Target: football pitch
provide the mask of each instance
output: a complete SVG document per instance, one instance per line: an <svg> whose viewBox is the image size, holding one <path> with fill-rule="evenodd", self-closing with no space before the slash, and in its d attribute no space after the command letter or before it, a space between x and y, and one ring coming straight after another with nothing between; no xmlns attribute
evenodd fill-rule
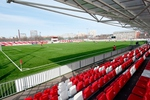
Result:
<svg viewBox="0 0 150 100"><path fill-rule="evenodd" d="M39 45L35 45L17 46L7 46L2 47L3 52L17 65L23 70L21 71L11 63L1 51L0 54L0 83L3 82L10 80L14 80L14 79L29 75L40 72L46 70L66 64L83 59L97 55L108 52L112 51L112 46L115 45L116 45L117 49L125 48L125 47L129 46L131 42L130 41L122 42L89 42L71 43L67 43L47 44L42 45L44 46ZM21 59L22 61L22 66L21 68L20 61ZM142 43L141 41L140 45Z"/></svg>

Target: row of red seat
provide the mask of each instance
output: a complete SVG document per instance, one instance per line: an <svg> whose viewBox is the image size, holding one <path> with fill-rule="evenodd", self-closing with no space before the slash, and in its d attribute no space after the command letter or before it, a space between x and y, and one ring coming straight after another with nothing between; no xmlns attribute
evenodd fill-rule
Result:
<svg viewBox="0 0 150 100"><path fill-rule="evenodd" d="M149 61L146 66L145 69L137 82L135 87L133 88L132 92L128 98L128 100L134 100L132 99L141 100L150 100L150 75L149 73L149 77L145 76L144 77L145 71L146 71L150 73L150 65L150 61Z"/></svg>
<svg viewBox="0 0 150 100"><path fill-rule="evenodd" d="M113 100L114 98L123 87L130 78L135 72L142 63L144 61L145 57L145 55L143 56L134 64L129 68L120 76L112 83L102 92L96 97L97 99L98 100ZM134 100L132 99L134 98L130 99L130 100Z"/></svg>
<svg viewBox="0 0 150 100"><path fill-rule="evenodd" d="M110 61L95 67L95 68L85 71L77 75L72 77L64 82L63 81L57 84L50 88L46 89L42 92L37 93L32 97L28 97L24 99L26 100L34 100L32 99L39 100L55 100L59 99L60 100L72 99L77 100L87 99L94 93L98 90L113 78L122 71L126 69L127 66L135 61L135 59L137 59L145 52L149 49L149 47L145 45L145 46L139 48L135 50L133 50L123 55L116 58L112 61L110 63ZM137 56L138 55L140 56Z"/></svg>
<svg viewBox="0 0 150 100"><path fill-rule="evenodd" d="M112 64L111 62L107 62L101 65L94 68L94 72L95 72L97 76L99 73L104 73L100 75L104 75L102 76L96 80L92 79L94 80L90 79L92 78L92 75L88 75L90 76L89 79L90 83L93 83L87 86L89 87L87 87L82 91L83 97L85 100L89 98L92 94L98 90L113 78L123 70L134 61L132 60L131 56L128 61L124 62L122 59L122 61L115 61L115 64L113 60ZM79 78L80 81L82 81L82 79L84 79L84 77L81 77L81 79ZM78 81L75 82L78 83L77 86L78 88L78 85L79 84ZM122 64L124 63L124 66L121 66L121 64ZM90 73L94 73L92 72L88 72L88 74ZM102 70L99 69L103 68L102 69ZM86 75L85 72L84 75ZM78 78L77 75L76 77ZM74 79L73 81L74 84ZM81 75L80 73L79 75ZM75 79L76 80L78 79L76 79ZM83 89L83 86L82 87Z"/></svg>
<svg viewBox="0 0 150 100"><path fill-rule="evenodd" d="M50 88L45 89L43 92L39 92L34 95L33 97L31 96L28 97L23 100L49 100L49 98L52 98L50 100L58 100L58 95L57 90L58 92L58 87L59 86L55 85Z"/></svg>
<svg viewBox="0 0 150 100"><path fill-rule="evenodd" d="M92 82L94 81L94 83L93 83L87 87L82 91L78 94L80 94L80 99L83 99L84 97L85 100L89 98L90 96L91 95L96 91L102 86L106 83L117 74L118 74L116 70L112 70L115 69L115 68L118 69L116 68L121 68L120 72L121 71L123 70L121 69L125 69L126 66L133 62L133 59L129 59L129 60L125 62L124 67L124 68L122 68L123 67L118 65L118 67L116 66L113 67L110 65L113 63L107 62L105 64L101 65L101 67L99 66L94 68L94 71L98 72L97 74L102 72L104 73L102 77L95 81L95 80L89 81ZM106 74L107 72L107 68L109 68L112 67L111 71L110 73ZM104 67L105 70L100 71L99 69L102 67ZM81 82L84 77L80 77L82 78L77 77L77 76L75 77L80 78L79 79ZM75 83L77 86L79 85L77 85L78 81L75 81ZM121 64L123 62L119 61L117 61ZM89 77L90 79L91 80L91 77L93 76ZM84 87L80 85L82 88ZM132 56L129 57L132 58ZM77 79L75 79L75 80L79 80ZM81 83L83 84L82 81ZM90 71L89 73L91 73ZM84 75L86 75L85 73Z"/></svg>

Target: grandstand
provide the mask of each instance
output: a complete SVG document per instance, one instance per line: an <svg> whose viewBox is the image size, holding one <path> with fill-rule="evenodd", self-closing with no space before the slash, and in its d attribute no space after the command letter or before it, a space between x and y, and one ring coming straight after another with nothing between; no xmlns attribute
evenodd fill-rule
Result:
<svg viewBox="0 0 150 100"><path fill-rule="evenodd" d="M30 45L37 44L41 44L41 42L44 44L47 44L48 42L49 41L18 41L14 42L0 42L0 45L3 46L12 46L25 45Z"/></svg>
<svg viewBox="0 0 150 100"><path fill-rule="evenodd" d="M143 45L140 47L138 47L133 50L132 50L110 58L103 62L98 63L97 65L93 64L76 70L70 73L65 74L57 78L47 82L39 85L16 95L9 97L3 100L15 99L20 100L24 99L25 100L32 100L36 99L43 100L68 100L66 99L73 100L121 100L133 100L133 98L141 98L137 100L147 100L149 97L149 91L150 90L146 89L149 85L149 73L150 75L149 68L149 62L150 46L148 45Z"/></svg>
<svg viewBox="0 0 150 100"><path fill-rule="evenodd" d="M0 84L1 88L0 92L3 100L135 100L133 99L140 100L150 100L150 44L144 44L140 46L138 45L132 47L128 47L114 51L109 52L89 58L61 66L61 67L36 74L21 78L9 83ZM78 8L87 13L91 15L95 20L89 19L90 20L109 24L113 21L118 21L121 27L132 28L142 30L149 31L150 27L149 26L149 20L150 16L149 11L150 4L149 0L92 0L94 1L88 0L55 0L63 3ZM12 2L25 5L31 6L42 9L43 5L39 5L35 3L16 1L18 0L7 0L8 3ZM95 15L100 15L103 17L99 20ZM111 20L102 20L104 16L105 16ZM62 42L64 43L68 42L68 40ZM6 45L6 42L1 45ZM4 86L9 87L4 89ZM80 18L88 20L87 18ZM9 42L8 45L12 45ZM13 84L16 88L11 85ZM1 92L4 90L6 92ZM116 23L112 24L115 25Z"/></svg>

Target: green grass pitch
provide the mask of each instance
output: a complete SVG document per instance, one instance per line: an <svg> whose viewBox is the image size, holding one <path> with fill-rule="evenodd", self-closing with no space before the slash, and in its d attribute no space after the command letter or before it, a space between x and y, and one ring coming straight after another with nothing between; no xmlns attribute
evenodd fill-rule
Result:
<svg viewBox="0 0 150 100"><path fill-rule="evenodd" d="M24 76L29 75L46 70L69 63L97 55L111 51L112 51L112 46L115 45L116 45L117 49L123 48L129 46L131 42L125 42L121 41L123 42L96 42L98 43L93 42L89 42L73 43L68 43L48 44L44 44L43 46L39 45L35 45L17 46L12 46L2 47L3 51L19 66L20 66L20 60L21 58L23 62L22 66L24 71L20 72L2 53L1 51L0 53L0 83L3 82L10 80L15 80L13 79L19 78Z"/></svg>

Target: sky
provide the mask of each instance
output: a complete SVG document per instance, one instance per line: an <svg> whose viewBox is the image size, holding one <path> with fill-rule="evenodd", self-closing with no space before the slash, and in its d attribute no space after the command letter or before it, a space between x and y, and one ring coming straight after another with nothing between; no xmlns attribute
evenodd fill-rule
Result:
<svg viewBox="0 0 150 100"><path fill-rule="evenodd" d="M10 37L14 37L18 35L18 31L19 29L20 33L25 33L29 38L30 34L30 31L33 30L37 30L38 34L39 34L42 36L65 36L68 34L87 33L88 33L91 31L95 31L97 35L106 34L112 34L113 32L120 31L129 31L132 29L127 29L119 27L109 25L92 21L82 19L69 16L56 13L40 9L27 6L14 3L7 3L6 0L1 0L0 5L0 37L5 37L9 38ZM25 1L36 2L42 4L47 4L55 6L63 7L72 8L72 7L59 3L53 0L23 0ZM81 16L85 16L89 17L89 15L83 15Z"/></svg>

